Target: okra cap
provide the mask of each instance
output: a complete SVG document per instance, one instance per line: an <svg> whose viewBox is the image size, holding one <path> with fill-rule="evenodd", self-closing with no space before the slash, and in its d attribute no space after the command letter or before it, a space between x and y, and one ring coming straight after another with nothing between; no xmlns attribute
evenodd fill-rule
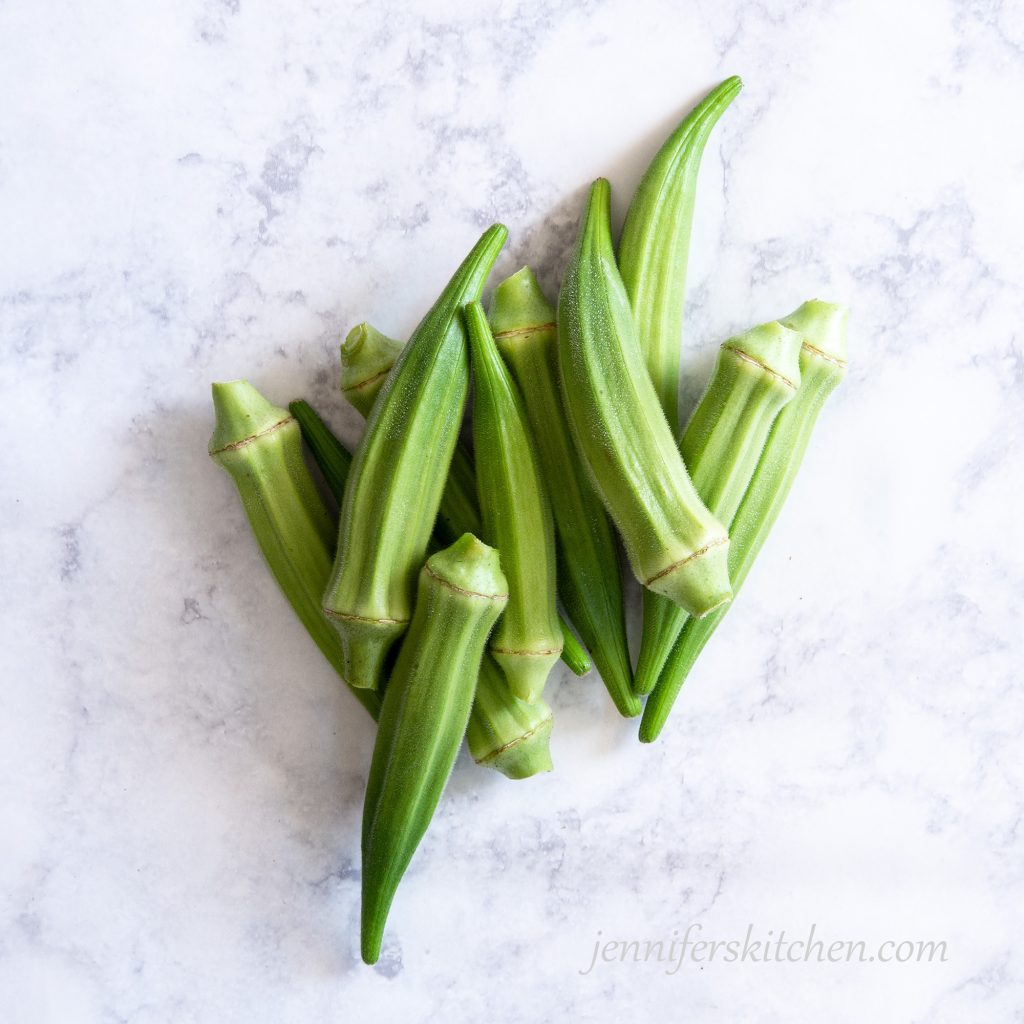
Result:
<svg viewBox="0 0 1024 1024"><path fill-rule="evenodd" d="M511 333L525 333L535 328L546 327L555 328L555 310L542 291L531 268L526 266L500 283L493 292L489 317L492 331L496 336Z"/></svg>
<svg viewBox="0 0 1024 1024"><path fill-rule="evenodd" d="M212 394L216 417L214 430L209 443L209 454L215 457L220 453L237 447L291 420L291 415L287 410L273 405L245 380L212 383Z"/></svg>

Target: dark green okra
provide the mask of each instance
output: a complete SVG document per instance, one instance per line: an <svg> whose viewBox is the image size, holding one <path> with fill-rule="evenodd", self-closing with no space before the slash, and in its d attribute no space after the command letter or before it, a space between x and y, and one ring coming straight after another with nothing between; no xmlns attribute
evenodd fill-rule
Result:
<svg viewBox="0 0 1024 1024"><path fill-rule="evenodd" d="M499 565L498 553L468 533L449 548L432 556L421 570L413 617L385 691L365 796L362 837L362 910L361 953L366 964L377 962L385 924L397 887L432 818L455 761L469 718L486 638L508 600L506 582Z"/></svg>
<svg viewBox="0 0 1024 1024"><path fill-rule="evenodd" d="M555 525L559 596L590 654L619 712L628 718L639 714L642 707L632 692L632 673L627 642L623 592L616 544L609 519L574 446L560 393L555 311L542 292L530 268L525 267L498 285L492 296L490 319L497 345L520 390L549 497Z"/></svg>
<svg viewBox="0 0 1024 1024"><path fill-rule="evenodd" d="M689 248L698 173L705 145L714 126L743 86L739 77L731 77L717 86L687 115L660 149L645 172L631 202L620 238L618 264L634 315L640 344L652 382L674 435L679 431L678 397L684 300Z"/></svg>
<svg viewBox="0 0 1024 1024"><path fill-rule="evenodd" d="M509 603L489 641L489 651L502 670L514 695L530 703L540 698L550 671L561 653L562 641L557 614L554 528L546 491L542 482L535 442L530 432L520 394L500 356L481 304L473 301L464 310L469 337L475 390L472 423L478 495L484 526L484 539L499 550L503 570L509 584Z"/></svg>
<svg viewBox="0 0 1024 1024"><path fill-rule="evenodd" d="M803 336L800 357L800 385L797 393L776 418L756 470L733 521L730 569L734 592L740 589L780 512L800 466L821 407L845 376L847 361L846 329L848 314L847 308L814 300L804 304L780 323ZM692 666L725 615L725 608L701 620L690 620L686 624L645 707L640 730L641 742L651 742L658 737Z"/></svg>
<svg viewBox="0 0 1024 1024"><path fill-rule="evenodd" d="M402 347L401 343L389 338L366 322L352 329L341 347L342 379L342 392L359 412L367 417L390 368ZM475 473L470 455L461 443L456 446L442 496L435 530L445 545L467 532L480 536L482 528L477 502ZM563 642L562 659L576 676L586 675L592 667L586 651L564 621L559 619Z"/></svg>
<svg viewBox="0 0 1024 1024"><path fill-rule="evenodd" d="M478 296L508 233L502 225L493 225L482 236L411 337L372 408L350 472L342 505L334 570L323 599L324 611L342 635L347 681L356 687L377 688L386 654L408 626L417 570L423 563L457 439L469 387L468 352L460 308Z"/></svg>
<svg viewBox="0 0 1024 1024"><path fill-rule="evenodd" d="M470 752L477 763L495 769L511 779L524 779L537 773L551 770L549 743L553 717L550 707L542 700L529 705L513 696L500 670L486 655L482 663L466 736ZM330 490L340 502L351 461L351 455L307 402L299 400L290 403L289 410L296 419ZM337 666L340 670L340 640L332 628L330 632L337 654ZM375 696L371 690L354 691L360 698L371 699ZM316 617L321 627L326 622L319 613Z"/></svg>
<svg viewBox="0 0 1024 1024"><path fill-rule="evenodd" d="M558 306L559 364L565 404L574 441L621 536L635 575L642 584L673 600L691 614L703 615L728 601L731 595L727 571L728 535L702 503L690 479L643 362L630 305L612 250L610 222L610 186L601 178L592 187L576 246L564 278Z"/></svg>
<svg viewBox="0 0 1024 1024"><path fill-rule="evenodd" d="M798 389L801 336L774 321L752 329L725 342L720 348L717 363L707 390L695 410L680 441L680 449L695 486L708 508L729 527L757 466L774 419ZM652 691L687 617L680 607L647 590L644 594L644 627L636 674L636 693L643 695Z"/></svg>
<svg viewBox="0 0 1024 1024"><path fill-rule="evenodd" d="M244 380L212 384L216 423L209 447L210 454L233 478L259 547L286 598L328 661L344 678L342 645L337 634L320 612L321 595L331 572L333 535L330 517L302 457L299 425L287 410L272 405ZM372 716L377 717L381 703L375 693L349 687Z"/></svg>

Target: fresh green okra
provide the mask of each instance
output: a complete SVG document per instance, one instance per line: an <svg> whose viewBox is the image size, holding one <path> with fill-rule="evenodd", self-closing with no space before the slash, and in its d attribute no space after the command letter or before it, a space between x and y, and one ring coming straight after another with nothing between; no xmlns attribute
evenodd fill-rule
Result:
<svg viewBox="0 0 1024 1024"><path fill-rule="evenodd" d="M695 486L706 505L726 527L730 525L754 473L776 415L795 394L799 384L799 358L802 336L774 321L752 329L725 342L720 349L713 376L680 441L680 449ZM687 617L681 608L652 592L644 591L644 629L636 674L636 693L649 694L654 687Z"/></svg>
<svg viewBox="0 0 1024 1024"><path fill-rule="evenodd" d="M571 439L559 385L555 311L542 292L530 268L525 267L498 285L493 293L490 320L497 346L520 390L552 510L556 535L556 555L559 596L590 654L619 712L628 718L639 714L642 707L632 692L633 681L627 642L623 591L615 539L605 509L590 480Z"/></svg>
<svg viewBox="0 0 1024 1024"><path fill-rule="evenodd" d="M511 779L523 779L551 769L549 742L552 725L552 711L543 700L528 705L513 696L499 668L485 655L481 667L466 737L471 754L479 764L495 769ZM300 400L290 403L289 409L296 419L330 490L341 501L352 456L309 404ZM330 634L337 656L336 668L341 668L340 639L332 628ZM372 690L355 691L361 700L375 697ZM327 624L320 614L315 617L320 626Z"/></svg>
<svg viewBox="0 0 1024 1024"><path fill-rule="evenodd" d="M730 569L734 592L742 586L782 507L800 466L814 426L826 399L844 378L847 364L846 328L848 316L847 308L814 300L806 303L780 323L803 336L800 357L800 385L796 395L776 418L757 467L733 521ZM645 707L640 730L641 742L651 742L659 736L674 702L692 666L724 616L725 608L701 620L690 620L686 624Z"/></svg>
<svg viewBox="0 0 1024 1024"><path fill-rule="evenodd" d="M502 670L514 695L530 703L541 697L549 672L561 654L562 638L557 615L554 529L548 499L541 477L535 443L529 429L520 394L501 359L481 304L473 301L464 310L469 337L475 390L472 423L477 475L477 488L486 541L499 549L502 567L509 584L509 604L489 641L489 651Z"/></svg>
<svg viewBox="0 0 1024 1024"><path fill-rule="evenodd" d="M395 358L395 353L401 351L402 345L365 323L352 329L341 347L342 377L342 391L358 411L367 416L392 364L385 361L387 357ZM476 480L471 457L460 442L456 447L443 492L435 530L445 545L467 532L480 535L483 529L477 505ZM560 619L563 642L562 659L576 676L586 675L592 668L588 654L564 621Z"/></svg>
<svg viewBox="0 0 1024 1024"><path fill-rule="evenodd" d="M478 764L495 769L514 781L552 770L549 743L553 720L551 709L543 699L530 703L520 700L511 694L502 671L486 653L481 663L479 679L466 735L470 753Z"/></svg>
<svg viewBox="0 0 1024 1024"><path fill-rule="evenodd" d="M622 537L634 573L645 586L673 600L690 613L700 617L731 598L727 569L729 540L725 530L704 506L690 479L643 362L630 305L612 250L610 222L610 186L601 178L592 187L576 246L564 278L558 308L559 361L563 393L573 438L592 475L594 483Z"/></svg>
<svg viewBox="0 0 1024 1024"><path fill-rule="evenodd" d="M334 569L323 599L324 611L342 635L347 682L361 688L377 688L386 654L408 626L417 572L423 563L456 443L469 388L468 352L460 308L480 295L488 274L508 235L504 226L494 225L483 234L402 351L371 411L350 472L342 504Z"/></svg>
<svg viewBox="0 0 1024 1024"><path fill-rule="evenodd" d="M320 612L320 598L331 571L333 536L329 515L302 457L299 425L287 410L273 406L244 380L212 384L216 423L209 447L210 455L233 477L258 545L281 589L322 653L344 679L341 639ZM376 718L381 706L376 693L351 688L359 701Z"/></svg>
<svg viewBox="0 0 1024 1024"><path fill-rule="evenodd" d="M618 265L632 307L640 344L650 376L674 436L679 432L678 396L685 287L697 178L704 149L713 128L743 86L739 77L730 77L710 92L684 119L660 149L645 172L631 202L620 239Z"/></svg>
<svg viewBox="0 0 1024 1024"><path fill-rule="evenodd" d="M454 764L468 721L487 636L508 600L507 584L499 564L498 553L468 533L449 548L432 556L420 571L414 614L385 691L364 802L362 841L362 910L361 953L366 964L377 962L385 924L395 891L433 815Z"/></svg>

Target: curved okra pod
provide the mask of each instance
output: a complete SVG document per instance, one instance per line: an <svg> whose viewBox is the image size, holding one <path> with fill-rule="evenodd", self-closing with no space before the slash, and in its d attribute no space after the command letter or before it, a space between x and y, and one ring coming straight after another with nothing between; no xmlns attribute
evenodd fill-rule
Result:
<svg viewBox="0 0 1024 1024"><path fill-rule="evenodd" d="M846 329L848 314L847 308L818 301L807 302L780 323L803 336L800 357L800 385L796 395L779 414L773 426L755 472L733 521L730 573L735 591L742 586L784 503L800 465L821 408L845 375L847 363ZM652 742L659 735L690 669L724 616L725 608L703 619L687 622L645 707L640 730L641 742Z"/></svg>
<svg viewBox="0 0 1024 1024"><path fill-rule="evenodd" d="M394 359L403 346L364 322L351 330L341 347L342 391L357 410L367 416L392 364L386 362L388 357ZM456 446L442 496L435 528L441 547L467 532L480 535L483 529L477 504L476 479L471 457L461 443ZM592 667L587 653L564 621L560 620L563 642L562 659L575 675L584 676Z"/></svg>
<svg viewBox="0 0 1024 1024"><path fill-rule="evenodd" d="M731 599L727 569L728 535L703 504L690 479L642 359L632 314L612 249L609 215L610 189L607 180L599 179L592 187L577 243L563 282L558 309L559 364L565 403L574 442L592 472L594 483L622 537L634 572L642 584L673 600L691 614L704 615Z"/></svg>
<svg viewBox="0 0 1024 1024"><path fill-rule="evenodd" d="M720 83L687 115L660 149L645 172L631 202L620 238L618 264L631 305L646 365L674 436L679 432L678 405L682 325L689 246L698 173L705 145L714 126L742 88L741 80L734 76Z"/></svg>
<svg viewBox="0 0 1024 1024"><path fill-rule="evenodd" d="M336 563L323 600L324 611L340 632L345 653L346 680L356 687L376 688L388 650L408 626L417 569L422 565L458 436L469 386L468 355L460 308L478 296L508 234L503 225L493 225L482 236L411 337L374 404L350 472L341 509Z"/></svg>
<svg viewBox="0 0 1024 1024"><path fill-rule="evenodd" d="M513 696L500 669L486 653L481 663L479 679L466 735L470 753L478 764L495 769L514 781L552 770L549 742L553 719L551 709L543 699L528 703Z"/></svg>
<svg viewBox="0 0 1024 1024"><path fill-rule="evenodd" d="M723 524L730 525L757 466L774 419L799 387L799 358L802 336L774 321L752 329L725 342L719 350L717 363L708 387L682 435L680 449L695 486L702 499ZM636 693L649 694L654 687L687 617L682 609L654 593L645 590L643 632L636 674Z"/></svg>
<svg viewBox="0 0 1024 1024"><path fill-rule="evenodd" d="M341 639L320 612L320 599L331 570L333 535L330 518L302 456L299 425L288 411L274 406L243 380L212 384L216 423L209 447L210 456L233 477L259 547L286 598L328 661L344 678ZM378 696L372 692L353 689L354 695L375 718L381 705Z"/></svg>
<svg viewBox="0 0 1024 1024"><path fill-rule="evenodd" d="M489 651L503 671L514 695L530 703L540 697L549 673L561 653L562 637L557 616L554 528L547 496L541 479L535 443L529 431L521 398L498 352L483 309L479 302L468 303L464 312L469 335L475 390L472 422L479 498L486 540L499 550L502 567L509 584L509 604L489 641Z"/></svg>
<svg viewBox="0 0 1024 1024"><path fill-rule="evenodd" d="M397 887L430 822L455 761L468 721L487 635L507 602L506 582L499 566L498 553L468 533L451 547L431 557L421 570L413 617L386 687L366 790L362 835L362 908L361 953L366 964L377 962L386 919Z"/></svg>
<svg viewBox="0 0 1024 1024"><path fill-rule="evenodd" d="M573 444L560 391L555 312L527 266L498 285L493 294L490 319L497 346L519 388L537 452L554 519L559 596L590 654L619 712L628 718L639 714L642 707L632 692L632 673L627 642L623 591L615 539L609 519Z"/></svg>
<svg viewBox="0 0 1024 1024"><path fill-rule="evenodd" d="M477 763L492 768L513 779L521 779L552 769L548 743L552 726L552 711L544 701L526 704L512 695L500 669L486 655L481 665L473 706L466 732L467 745ZM289 404L289 409L297 421L329 488L341 500L352 456L308 403L299 399ZM328 635L337 654L336 667L341 668L340 639L332 628ZM371 690L354 691L361 700L376 700L376 696ZM317 606L317 626L327 625Z"/></svg>

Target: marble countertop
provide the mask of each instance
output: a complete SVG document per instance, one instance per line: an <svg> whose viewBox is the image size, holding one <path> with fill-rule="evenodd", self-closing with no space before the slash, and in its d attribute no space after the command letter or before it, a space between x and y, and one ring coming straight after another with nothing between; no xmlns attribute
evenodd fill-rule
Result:
<svg viewBox="0 0 1024 1024"><path fill-rule="evenodd" d="M0 1012L5 1024L167 1024L344 1020L857 1022L1018 1022L1024 999L1024 836L1022 829L1024 424L1022 137L1015 120L1024 82L1024 22L1018 5L960 0L675 3L640 0L307 4L246 0L61 3L0 3L0 331L6 442L0 449L4 687L0 688ZM688 406L698 397L721 339L816 296L851 304L851 374L825 411L791 499L735 609L696 669L660 742L642 747L596 682L556 673L552 775L513 784L463 757L398 897L380 965L358 962L359 815L374 732L295 621L264 570L228 478L208 461L209 381L244 376L279 402L307 395L351 442L359 426L336 392L338 339L364 317L399 337L409 331L484 225L500 218L512 233L499 273L530 261L553 293L589 180L609 176L618 222L642 168L672 124L713 83L735 72L747 83L706 150L692 250L684 363ZM921 963L634 962L606 943L804 939L812 929L827 942L944 942L945 958Z"/></svg>

